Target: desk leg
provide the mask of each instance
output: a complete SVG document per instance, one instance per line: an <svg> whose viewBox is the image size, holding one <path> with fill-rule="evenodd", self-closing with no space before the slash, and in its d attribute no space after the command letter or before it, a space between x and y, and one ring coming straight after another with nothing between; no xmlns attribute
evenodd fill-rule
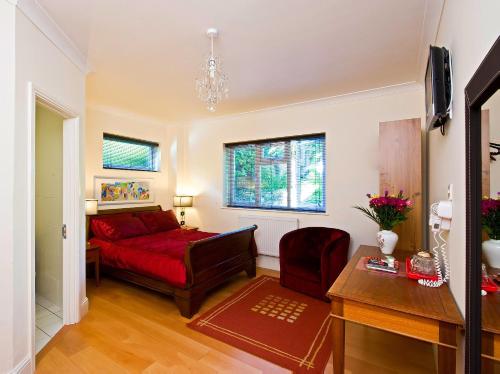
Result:
<svg viewBox="0 0 500 374"><path fill-rule="evenodd" d="M456 349L450 348L444 346L438 345L438 373L441 374L456 373ZM457 330L455 325L443 322L439 322L439 338L440 342L451 345L456 347L457 341L456 336Z"/></svg>
<svg viewBox="0 0 500 374"><path fill-rule="evenodd" d="M333 362L334 374L344 374L345 347L345 320L334 317L332 323L333 347ZM343 300L335 297L332 301L332 311L334 315L339 316L343 316Z"/></svg>

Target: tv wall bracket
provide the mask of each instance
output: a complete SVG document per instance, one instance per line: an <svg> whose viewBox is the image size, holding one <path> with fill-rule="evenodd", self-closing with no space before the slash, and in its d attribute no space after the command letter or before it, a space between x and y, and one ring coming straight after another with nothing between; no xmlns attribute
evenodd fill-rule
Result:
<svg viewBox="0 0 500 374"><path fill-rule="evenodd" d="M494 149L492 152L490 149L490 160L492 161L496 161L496 156L500 155L500 144L498 143L490 142L489 144L490 148Z"/></svg>

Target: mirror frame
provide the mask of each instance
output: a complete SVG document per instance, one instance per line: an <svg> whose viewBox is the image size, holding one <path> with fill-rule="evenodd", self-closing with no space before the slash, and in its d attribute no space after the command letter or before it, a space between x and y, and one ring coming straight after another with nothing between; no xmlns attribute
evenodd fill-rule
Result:
<svg viewBox="0 0 500 374"><path fill-rule="evenodd" d="M466 304L465 349L465 373L481 373L481 256L481 241L482 237L481 216L482 185L481 180L481 107L500 87L500 38L499 36L465 88L466 163Z"/></svg>

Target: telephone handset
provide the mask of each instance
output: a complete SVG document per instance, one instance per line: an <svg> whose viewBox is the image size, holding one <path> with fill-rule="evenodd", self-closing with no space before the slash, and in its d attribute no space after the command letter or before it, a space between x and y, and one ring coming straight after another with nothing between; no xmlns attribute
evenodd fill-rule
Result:
<svg viewBox="0 0 500 374"><path fill-rule="evenodd" d="M445 231L449 231L451 227L452 209L452 201L448 200L449 201L440 201L431 205L431 210L429 220L429 225L433 233L433 237L436 244L432 250L434 257L434 263L436 274L439 280L433 281L420 279L417 283L429 287L439 287L444 283L446 283L449 279L450 274L449 265L446 252L447 243L445 238L442 236ZM444 277L442 273L440 261L440 256L441 254L444 266ZM442 241L442 245L439 241L438 237ZM438 252L438 248L441 250Z"/></svg>

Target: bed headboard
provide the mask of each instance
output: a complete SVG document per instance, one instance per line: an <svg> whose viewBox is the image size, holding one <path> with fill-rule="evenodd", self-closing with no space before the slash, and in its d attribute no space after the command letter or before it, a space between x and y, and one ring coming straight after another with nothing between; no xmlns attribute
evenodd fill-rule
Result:
<svg viewBox="0 0 500 374"><path fill-rule="evenodd" d="M152 206L144 206L128 208L104 209L98 210L96 215L86 216L86 242L91 238L90 231L90 222L92 218L102 216L115 214L130 213L134 213L152 211L161 211L162 209L160 205L156 205Z"/></svg>

